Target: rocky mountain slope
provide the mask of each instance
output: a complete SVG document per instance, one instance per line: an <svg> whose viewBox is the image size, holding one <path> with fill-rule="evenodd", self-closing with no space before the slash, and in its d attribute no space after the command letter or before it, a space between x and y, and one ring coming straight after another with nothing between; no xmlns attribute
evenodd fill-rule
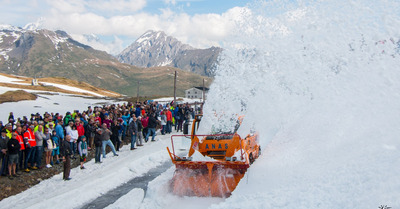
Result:
<svg viewBox="0 0 400 209"><path fill-rule="evenodd" d="M147 31L132 44L120 53L117 57L120 62L142 67L167 66L171 66L206 76L213 76L213 71L217 62L218 55L223 50L217 47L213 47L206 49L196 49L179 41L175 38L167 35L161 31Z"/></svg>
<svg viewBox="0 0 400 209"><path fill-rule="evenodd" d="M66 33L62 31L52 31L43 29L39 30L28 30L10 26L0 25L0 72L12 74L39 78L44 77L64 77L74 80L86 82L94 86L103 88L127 95L136 95L137 86L137 82L140 81L140 85L141 95L151 96L155 95L168 96L173 94L173 71L178 71L177 95L184 96L184 90L196 85L202 83L203 77L193 73L187 72L171 67L142 68L120 63L117 59L103 51L99 51L75 41ZM207 84L212 81L209 78Z"/></svg>

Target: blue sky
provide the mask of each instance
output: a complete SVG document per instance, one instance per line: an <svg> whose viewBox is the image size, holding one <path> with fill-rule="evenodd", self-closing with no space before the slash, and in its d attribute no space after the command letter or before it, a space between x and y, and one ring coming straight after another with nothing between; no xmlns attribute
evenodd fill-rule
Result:
<svg viewBox="0 0 400 209"><path fill-rule="evenodd" d="M161 30L178 39L195 47L204 48L217 45L229 32L233 26L232 22L242 11L250 0L125 0L11 0L0 0L0 24L9 24L15 26L22 27L29 23L38 22L41 28L53 30L64 30L75 39L92 47L106 51L112 54L117 54L148 30ZM96 34L102 42L88 42L83 34Z"/></svg>
<svg viewBox="0 0 400 209"><path fill-rule="evenodd" d="M168 5L172 8L177 11L185 12L192 15L196 14L200 14L213 13L221 14L225 12L229 9L238 6L244 6L250 1L246 0L194 0L190 1L176 1L176 5ZM144 9L150 12L155 13L159 12L159 8L162 8L163 4L165 5L165 1L153 0L148 1L148 7Z"/></svg>

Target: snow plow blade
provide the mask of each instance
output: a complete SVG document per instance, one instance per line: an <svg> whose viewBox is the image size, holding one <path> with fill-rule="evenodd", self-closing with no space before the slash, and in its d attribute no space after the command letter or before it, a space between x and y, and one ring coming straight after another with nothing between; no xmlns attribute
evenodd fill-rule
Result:
<svg viewBox="0 0 400 209"><path fill-rule="evenodd" d="M204 197L208 196L217 197L229 197L231 193L235 188L244 175L248 167L249 166L243 163L239 164L233 164L217 162L176 162L176 170L173 178L171 182L171 189L174 194L180 196L197 196Z"/></svg>

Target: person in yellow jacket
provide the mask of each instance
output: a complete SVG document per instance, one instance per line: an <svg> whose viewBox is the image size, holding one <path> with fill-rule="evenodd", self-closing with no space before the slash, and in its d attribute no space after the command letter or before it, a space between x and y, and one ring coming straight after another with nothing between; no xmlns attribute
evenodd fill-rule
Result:
<svg viewBox="0 0 400 209"><path fill-rule="evenodd" d="M13 124L10 123L6 124L6 135L10 140L12 136L12 125Z"/></svg>

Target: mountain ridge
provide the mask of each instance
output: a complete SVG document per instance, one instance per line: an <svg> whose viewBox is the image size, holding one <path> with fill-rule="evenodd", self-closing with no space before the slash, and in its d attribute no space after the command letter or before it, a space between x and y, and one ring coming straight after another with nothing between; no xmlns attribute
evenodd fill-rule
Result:
<svg viewBox="0 0 400 209"><path fill-rule="evenodd" d="M134 42L122 51L117 57L120 62L142 67L169 66L178 68L205 76L212 77L218 61L218 57L222 49L218 47L213 47L206 49L197 49L187 44L182 43L177 39L171 36L166 35L164 31L158 31L148 30Z"/></svg>
<svg viewBox="0 0 400 209"><path fill-rule="evenodd" d="M177 95L184 95L184 90L200 83L204 77L175 68L168 67L143 68L121 63L113 56L103 51L96 50L89 46L81 43L75 40L64 31L53 31L45 29L27 30L15 27L0 27L0 72L11 74L40 78L43 77L64 77L74 80L86 82L94 86L111 90L126 95L136 95L137 81L141 81L141 95L146 96L156 95L165 96L169 96L173 94L173 77L171 80L170 71L177 71L181 81L177 87Z"/></svg>

